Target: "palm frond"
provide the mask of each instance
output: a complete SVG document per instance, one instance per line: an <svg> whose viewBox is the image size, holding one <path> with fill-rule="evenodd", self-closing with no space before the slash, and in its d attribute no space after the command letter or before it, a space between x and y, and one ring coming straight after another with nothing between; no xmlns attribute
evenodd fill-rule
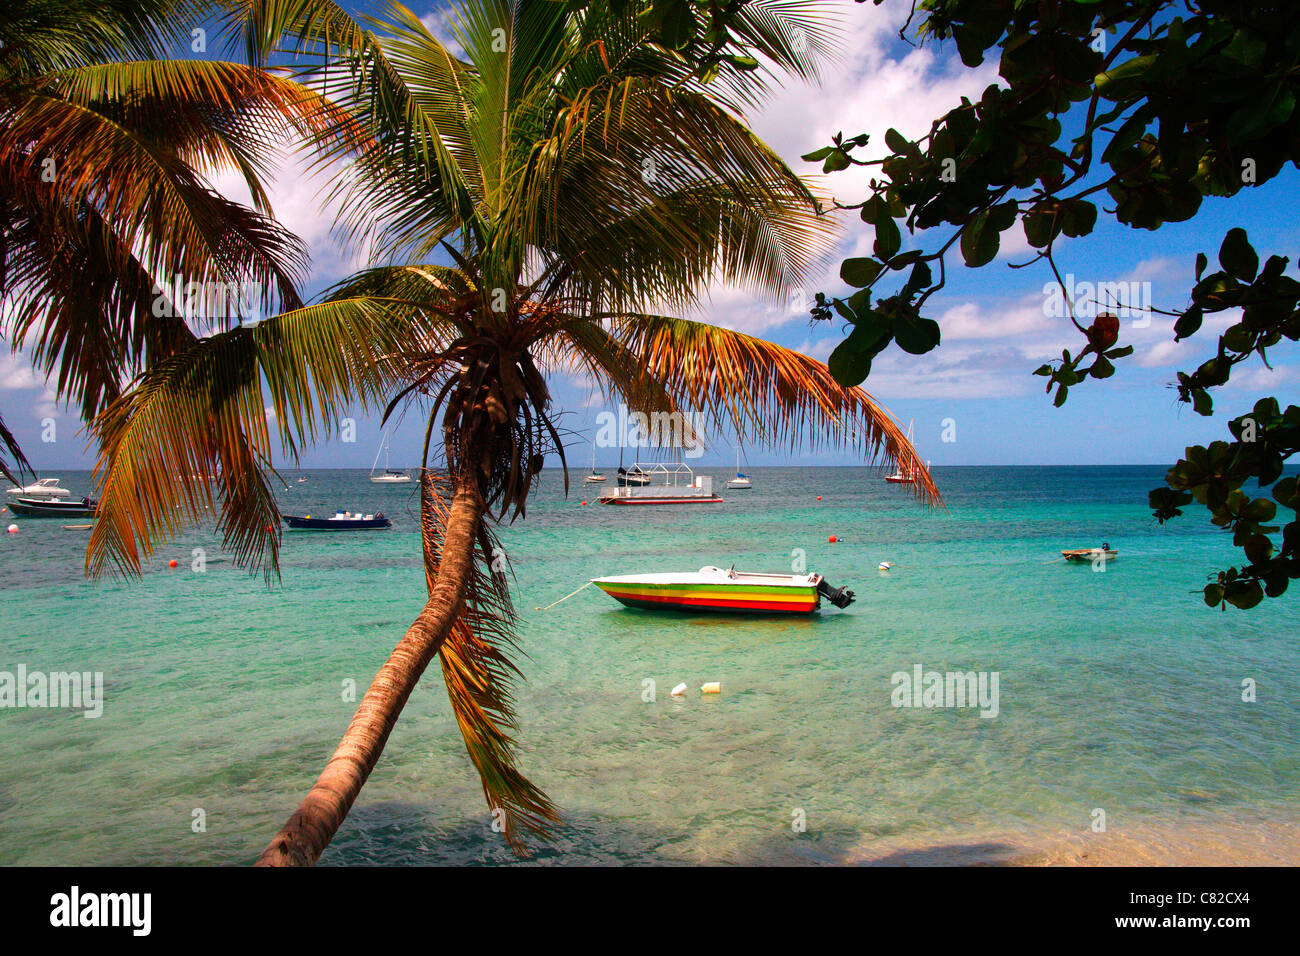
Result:
<svg viewBox="0 0 1300 956"><path fill-rule="evenodd" d="M265 212L270 208L260 179L271 171L276 146L290 138L310 144L322 163L341 155L359 153L372 144L358 121L337 103L273 70L213 60L151 60L94 64L41 76L37 89L44 94L101 115L128 130L137 140L174 155L201 175L232 166L241 171L258 209Z"/></svg>
<svg viewBox="0 0 1300 956"><path fill-rule="evenodd" d="M186 33L210 5L204 0L8 0L0 9L0 71L9 76L30 76L112 59L155 58L166 55L170 41Z"/></svg>
<svg viewBox="0 0 1300 956"><path fill-rule="evenodd" d="M25 473L34 475L34 471L25 456L16 438L0 415L0 444L4 449L5 454L0 456L0 473L7 479L20 486L24 483L18 477ZM13 470L11 470L11 461L6 459L11 459Z"/></svg>
<svg viewBox="0 0 1300 956"><path fill-rule="evenodd" d="M879 460L916 474L912 489L922 501L942 505L940 494L927 468L892 415L860 387L846 388L837 383L823 364L790 349L735 331L696 321L656 315L611 315L612 334L644 363L649 373L664 382L681 406L706 416L708 425L728 424L740 438L791 447L846 447L863 453L871 461Z"/></svg>
<svg viewBox="0 0 1300 956"><path fill-rule="evenodd" d="M662 380L650 374L638 357L599 323L583 318L572 317L544 335L537 343L536 350L540 359L550 367L588 374L607 401L616 397L621 398L630 410L647 414L678 411L678 406Z"/></svg>
<svg viewBox="0 0 1300 956"><path fill-rule="evenodd" d="M479 774L490 812L504 811L501 818L503 836L519 856L528 854L521 830L546 839L560 820L557 807L517 768L512 688L521 675L508 656L519 651L513 639L516 623L508 589L504 553L486 526L481 521L475 547L474 569L467 587L464 606L438 654L450 702L470 758ZM449 510L446 497L438 490L438 479L426 478L422 491L422 526L425 565L430 591L441 560L443 534Z"/></svg>
<svg viewBox="0 0 1300 956"><path fill-rule="evenodd" d="M264 473L270 468L272 445L263 390L269 395L283 454L296 461L299 445L330 435L353 401L368 409L378 405L398 381L389 357L416 348L426 335L410 316L371 298L317 304L274 317L254 327L240 327L204 340L147 370L139 384L116 400L96 419L93 430L100 448L95 470L101 508L87 551L87 569L95 576L108 570L136 574L158 538L169 538L208 519L214 510L227 547L242 566L263 567L268 575L277 571L279 516Z"/></svg>

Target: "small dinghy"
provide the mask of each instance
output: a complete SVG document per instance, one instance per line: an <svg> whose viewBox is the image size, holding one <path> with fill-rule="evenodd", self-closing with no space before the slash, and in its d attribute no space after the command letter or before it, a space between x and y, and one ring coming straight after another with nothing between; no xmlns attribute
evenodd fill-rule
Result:
<svg viewBox="0 0 1300 956"><path fill-rule="evenodd" d="M79 501L72 502L48 498L40 498L18 497L9 502L9 507L15 515L38 518L49 517L91 517L96 514L97 502L89 498L83 498Z"/></svg>
<svg viewBox="0 0 1300 956"><path fill-rule="evenodd" d="M1109 544L1104 544L1099 548L1068 549L1061 552L1064 559L1069 562L1085 563L1106 562L1116 560L1118 556L1118 551L1110 549Z"/></svg>
<svg viewBox="0 0 1300 956"><path fill-rule="evenodd" d="M307 516L281 515L291 530L334 531L381 529L391 527L392 521L379 512L372 515L340 511L328 518Z"/></svg>
<svg viewBox="0 0 1300 956"><path fill-rule="evenodd" d="M818 574L790 575L746 572L709 566L694 572L627 575L593 579L592 583L624 605L644 609L741 613L806 614L818 610L823 597L836 607L845 608L854 601L854 593L846 588L833 588Z"/></svg>

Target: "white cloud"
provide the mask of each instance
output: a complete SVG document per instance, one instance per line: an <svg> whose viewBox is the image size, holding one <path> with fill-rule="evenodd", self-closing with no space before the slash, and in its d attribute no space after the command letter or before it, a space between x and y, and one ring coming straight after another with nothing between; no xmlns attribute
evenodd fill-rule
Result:
<svg viewBox="0 0 1300 956"><path fill-rule="evenodd" d="M801 155L830 143L831 136L839 131L850 137L864 131L870 137L866 150L857 150L858 158L873 158L884 154L884 132L891 126L913 139L927 133L933 120L959 104L961 95L975 97L997 77L992 62L972 71L944 54L933 44L911 49L900 58L890 49L898 46L897 33L911 9L908 0L891 0L879 6L869 4L836 4L833 10L844 18L844 30L840 40L844 53L842 61L825 69L822 83L815 90L792 82L749 119L755 132L800 172L819 172L818 168L799 159ZM854 167L827 177L826 184L849 203L865 198L874 167Z"/></svg>
<svg viewBox="0 0 1300 956"><path fill-rule="evenodd" d="M1262 365L1248 370L1242 367L1235 371L1230 381L1223 388L1228 389L1246 389L1260 391L1275 389L1280 386L1300 380L1300 370L1290 366L1276 366L1271 369Z"/></svg>
<svg viewBox="0 0 1300 956"><path fill-rule="evenodd" d="M311 256L311 272L313 280L331 283L369 264L361 250L344 247L332 232L341 209L340 203L330 200L329 192L343 169L337 162L327 169L311 169L311 157L290 147L277 149L271 171L263 180L274 217L279 224L304 242ZM227 170L213 177L213 188L227 198L251 206L251 197L241 175L236 170Z"/></svg>
<svg viewBox="0 0 1300 956"><path fill-rule="evenodd" d="M1012 307L991 309L987 306L968 301L950 308L936 319L941 326L943 341L993 339L1014 336L1019 337L1041 333L1059 333L1062 320L1047 315L1041 297L1033 296L1023 299Z"/></svg>
<svg viewBox="0 0 1300 956"><path fill-rule="evenodd" d="M7 390L28 389L40 387L44 385L43 379L38 378L31 365L29 358L24 353L8 353L0 356L0 389Z"/></svg>

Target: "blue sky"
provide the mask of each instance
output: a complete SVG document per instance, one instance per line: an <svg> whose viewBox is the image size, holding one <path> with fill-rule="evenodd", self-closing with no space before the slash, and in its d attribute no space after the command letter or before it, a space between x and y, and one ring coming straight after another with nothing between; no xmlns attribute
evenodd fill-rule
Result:
<svg viewBox="0 0 1300 956"><path fill-rule="evenodd" d="M1224 437L1223 418L1244 412L1259 394L1273 394L1293 404L1300 393L1300 362L1284 345L1274 352L1272 373L1261 364L1241 367L1230 386L1216 392L1217 417L1207 420L1176 404L1170 384L1177 369L1192 369L1213 352L1218 334L1233 318L1209 320L1195 338L1173 344L1170 319L1150 315L1148 324L1125 320L1120 340L1137 348L1111 379L1075 388L1064 408L1054 409L1031 370L1080 342L1068 319L1048 315L1043 288L1053 278L1046 263L1012 270L1031 256L1018 226L1005 235L1002 256L984 269L967 271L953 255L945 288L930 300L931 313L943 327L943 345L930 355L915 358L893 348L879 358L865 387L905 425L913 420L919 453L936 465L1173 463L1186 445ZM747 120L799 172L846 203L865 198L867 173L856 169L824 178L799 156L829 142L831 134L867 132L874 147L890 125L913 137L925 133L933 119L996 79L996 63L973 70L962 67L951 44L913 48L896 37L909 4L890 0L881 7L834 0L825 5L842 18L844 55L815 88L792 83ZM1151 233L1120 227L1103 214L1093 235L1058 246L1058 265L1079 282L1145 282L1154 305L1168 310L1185 306L1197 252L1215 253L1226 229L1243 224L1260 253L1297 258L1300 228L1291 215L1300 192L1300 174L1290 168L1281 177L1229 200L1207 199L1196 219ZM21 355L0 355L0 408L38 469L87 467L91 462L75 416L53 404L50 392ZM824 360L842 336L839 322L810 327L805 304L765 300L742 289L712 287L695 317L756 334ZM312 293L363 264L355 251L340 249L330 236L331 212L323 197L329 183L305 175L288 156L270 193L278 218L307 242L313 255ZM588 464L596 415L605 407L593 382L557 374L551 387L571 439L570 463ZM379 421L359 418L355 443L331 442L306 451L304 467L369 467L379 445ZM849 213L841 239L807 292L842 293L837 267L844 256L869 254L872 231ZM415 463L423 433L423 416L414 408L392 428L393 465ZM700 463L725 464L735 459L730 436L716 435ZM746 448L750 465L792 463L787 449ZM860 462L845 452L801 455L800 464L852 464ZM246 195L234 176L216 178L215 187L238 199ZM53 418L58 441L42 443L42 421ZM438 31L437 9L429 3L426 24ZM617 452L602 451L601 465L614 465Z"/></svg>

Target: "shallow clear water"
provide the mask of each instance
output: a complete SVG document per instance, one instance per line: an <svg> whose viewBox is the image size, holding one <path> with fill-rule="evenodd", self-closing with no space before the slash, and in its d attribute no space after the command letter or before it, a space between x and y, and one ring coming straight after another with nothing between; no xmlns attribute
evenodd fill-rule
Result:
<svg viewBox="0 0 1300 956"><path fill-rule="evenodd" d="M517 690L522 765L564 810L567 827L535 858L550 862L826 862L962 846L989 834L1088 834L1094 808L1106 810L1108 830L1191 828L1300 819L1300 593L1247 612L1210 612L1197 595L1207 573L1237 559L1229 539L1195 511L1161 529L1144 505L1163 468L936 468L950 512L928 512L871 469L755 469L755 490L724 493L723 505L640 509L598 507L582 485L565 501L557 472L548 472L526 520L500 533L514 567L526 682ZM103 671L107 699L101 719L53 709L0 709L0 863L246 863L255 858L320 770L354 710L340 693L345 679L363 689L423 602L413 491L370 485L363 472L315 472L280 495L287 512L382 509L396 520L390 532L285 536L282 584L271 589L222 558L211 533L163 546L140 581L89 583L80 576L86 532L30 519L0 542L0 669ZM412 699L378 767L323 863L508 863L433 667ZM601 574L697 569L706 564L785 572L796 549L833 584L857 590L858 604L805 619L699 617L631 611L590 588L549 611L535 611ZM924 669L999 672L999 713L891 707L891 674ZM1105 541L1121 552L1104 574L1055 560L1060 549ZM1242 679L1258 681L1258 703L1241 702ZM191 571L191 548L208 549L207 571ZM63 475L78 495L89 490L88 475ZM720 697L699 695L704 681L722 681ZM644 680L656 681L657 701L642 701ZM194 810L205 811L206 831L192 832ZM791 830L796 809L807 817L806 833ZM692 689L678 700L667 691L682 680Z"/></svg>

